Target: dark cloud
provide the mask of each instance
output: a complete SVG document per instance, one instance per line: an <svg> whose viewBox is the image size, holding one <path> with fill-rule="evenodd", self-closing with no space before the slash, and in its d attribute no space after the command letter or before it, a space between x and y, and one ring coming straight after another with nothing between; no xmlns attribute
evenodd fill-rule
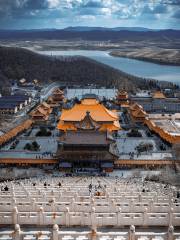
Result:
<svg viewBox="0 0 180 240"><path fill-rule="evenodd" d="M27 20L28 22L28 27L30 26L39 28L36 22L40 23L42 18L41 27L59 27L53 25L64 21L64 24L71 22L74 24L82 19L88 19L87 16L91 16L95 19L94 24L96 27L96 22L104 27L105 23L108 27L109 22L121 25L123 18L128 21L128 19L132 26L134 20L134 26L145 26L144 23L151 24L152 21L155 27L167 26L168 27L177 28L177 22L180 14L179 11L178 6L180 6L180 0L110 0L0 0L0 28L5 28L12 25L12 29L16 27L17 21L20 27L22 21L23 29ZM82 22L82 25L90 23Z"/></svg>
<svg viewBox="0 0 180 240"><path fill-rule="evenodd" d="M83 7L92 8L102 8L103 6L102 2L98 1L88 1L87 3L83 4Z"/></svg>
<svg viewBox="0 0 180 240"><path fill-rule="evenodd" d="M179 5L180 7L180 0L162 0L162 4L173 5Z"/></svg>
<svg viewBox="0 0 180 240"><path fill-rule="evenodd" d="M44 9L48 8L48 2L45 0L29 0L24 4L24 8L26 9L30 9L35 10Z"/></svg>

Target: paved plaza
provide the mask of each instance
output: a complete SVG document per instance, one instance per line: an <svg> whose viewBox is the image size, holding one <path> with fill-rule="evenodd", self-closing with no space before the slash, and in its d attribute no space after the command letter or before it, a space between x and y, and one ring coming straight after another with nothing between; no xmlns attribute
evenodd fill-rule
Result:
<svg viewBox="0 0 180 240"><path fill-rule="evenodd" d="M77 97L79 99L80 99L84 96L82 95L89 94L93 94L97 95L101 100L104 97L108 99L114 99L116 97L118 90L116 89L108 89L104 88L100 89L86 88L88 89L67 89L67 93L66 95L68 99L71 99Z"/></svg>

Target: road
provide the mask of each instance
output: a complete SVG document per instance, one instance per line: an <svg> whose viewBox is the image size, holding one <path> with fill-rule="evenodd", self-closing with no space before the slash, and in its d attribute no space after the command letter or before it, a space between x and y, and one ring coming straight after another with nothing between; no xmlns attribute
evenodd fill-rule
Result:
<svg viewBox="0 0 180 240"><path fill-rule="evenodd" d="M49 85L43 88L40 93L40 102L41 102L47 99L52 93L54 89L60 86L60 83L58 82L54 82Z"/></svg>

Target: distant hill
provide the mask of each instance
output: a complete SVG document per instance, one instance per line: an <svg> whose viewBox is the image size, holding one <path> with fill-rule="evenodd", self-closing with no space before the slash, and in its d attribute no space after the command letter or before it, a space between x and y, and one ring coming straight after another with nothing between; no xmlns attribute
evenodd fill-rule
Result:
<svg viewBox="0 0 180 240"><path fill-rule="evenodd" d="M67 31L71 31L80 32L87 31L85 32L90 31L120 31L124 30L131 31L143 32L152 31L158 31L160 30L156 30L140 27L117 27L113 28L99 27L94 27L82 26L78 26L76 27L68 27L63 30Z"/></svg>
<svg viewBox="0 0 180 240"><path fill-rule="evenodd" d="M57 81L65 83L69 85L80 85L95 84L101 86L114 87L124 88L128 90L135 90L138 88L148 88L156 87L156 82L152 81L150 82L141 78L135 77L90 59L83 57L61 58L54 58L32 52L26 49L18 48L4 47L0 47L0 91L2 91L5 87L9 87L11 80L18 80L24 78L30 81L34 79L38 79L42 84L54 81Z"/></svg>
<svg viewBox="0 0 180 240"><path fill-rule="evenodd" d="M152 30L144 28L116 28L108 29L110 28L78 27L70 27L63 30L53 29L19 30L0 30L0 38L1 40L5 39L10 40L21 40L48 39L71 40L80 40L103 41L126 41L124 40L133 41L152 40L161 41L163 38L169 41L178 40L180 39L180 30L173 30L169 29L165 30Z"/></svg>

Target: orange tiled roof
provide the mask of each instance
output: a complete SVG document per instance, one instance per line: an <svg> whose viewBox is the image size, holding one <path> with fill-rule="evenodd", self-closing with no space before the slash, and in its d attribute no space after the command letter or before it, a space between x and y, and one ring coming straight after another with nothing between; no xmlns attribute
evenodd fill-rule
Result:
<svg viewBox="0 0 180 240"><path fill-rule="evenodd" d="M90 116L93 120L97 122L101 122L102 125L100 129L101 130L105 128L117 130L120 129L120 125L117 123L119 118L116 112L108 110L108 109L104 107L105 106L95 99L83 99L80 104L75 104L71 109L67 110L68 109L63 109L60 119L60 121L58 124L58 129L64 130L68 129L73 130L75 129L73 122L79 122L83 120L88 112Z"/></svg>
<svg viewBox="0 0 180 240"><path fill-rule="evenodd" d="M7 142L18 134L18 133L22 132L22 131L27 129L32 125L33 121L29 119L25 121L16 127L12 129L8 132L4 134L1 136L0 137L0 145Z"/></svg>
<svg viewBox="0 0 180 240"><path fill-rule="evenodd" d="M153 95L153 98L160 99L165 99L166 98L164 94L160 91L156 91Z"/></svg>
<svg viewBox="0 0 180 240"><path fill-rule="evenodd" d="M87 111L90 112L90 116L91 116L93 120L98 121L113 121L118 120L118 117L116 113L112 111L111 111L106 108L96 100L94 99L85 99L81 101L81 104L75 104L74 107L68 110L65 110L65 109L62 111L61 120L66 121L81 121L85 116Z"/></svg>

